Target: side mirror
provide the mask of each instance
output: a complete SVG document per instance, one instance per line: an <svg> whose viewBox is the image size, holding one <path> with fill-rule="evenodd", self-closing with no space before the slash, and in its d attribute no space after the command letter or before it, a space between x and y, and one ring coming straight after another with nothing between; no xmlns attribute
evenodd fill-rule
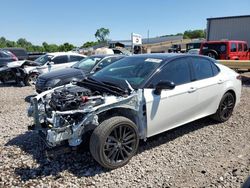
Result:
<svg viewBox="0 0 250 188"><path fill-rule="evenodd" d="M48 62L48 65L54 65L54 63L55 62L52 61Z"/></svg>
<svg viewBox="0 0 250 188"><path fill-rule="evenodd" d="M175 88L175 86L174 82L168 81L160 81L156 86L155 91L154 89L154 94L159 95L160 95L162 90L165 89L166 89L170 90Z"/></svg>
<svg viewBox="0 0 250 188"><path fill-rule="evenodd" d="M96 71L98 71L102 69L102 67L101 66L97 66L95 70Z"/></svg>

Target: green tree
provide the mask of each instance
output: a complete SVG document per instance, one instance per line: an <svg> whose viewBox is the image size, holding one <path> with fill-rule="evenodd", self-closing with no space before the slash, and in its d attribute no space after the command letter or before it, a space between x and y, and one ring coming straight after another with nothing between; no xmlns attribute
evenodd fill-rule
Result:
<svg viewBox="0 0 250 188"><path fill-rule="evenodd" d="M184 32L184 34L183 38L186 39L202 38L205 38L205 34L204 30L188 30Z"/></svg>
<svg viewBox="0 0 250 188"><path fill-rule="evenodd" d="M89 42L85 42L82 46L82 48L88 48L96 45L99 43L96 41L87 41Z"/></svg>
<svg viewBox="0 0 250 188"><path fill-rule="evenodd" d="M100 42L106 42L107 40L107 38L110 33L109 29L104 28L100 28L99 30L98 28L95 34L95 36L99 43Z"/></svg>

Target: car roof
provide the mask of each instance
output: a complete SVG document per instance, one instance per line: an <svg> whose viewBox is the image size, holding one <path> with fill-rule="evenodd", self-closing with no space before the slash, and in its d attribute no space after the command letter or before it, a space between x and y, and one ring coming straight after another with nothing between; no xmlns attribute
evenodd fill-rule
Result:
<svg viewBox="0 0 250 188"><path fill-rule="evenodd" d="M236 40L220 40L216 41L207 41L203 42L203 44L206 43L210 44L217 43L230 43L234 42L235 43L240 43L238 42L242 43L246 43L246 41Z"/></svg>
<svg viewBox="0 0 250 188"><path fill-rule="evenodd" d="M208 60L215 62L217 61L215 60L214 59L207 56L195 54L181 53L156 53L152 54L139 54L125 57L125 58L142 57L146 58L159 59L163 60L162 64L161 65L165 64L165 63L180 57L198 57L206 59L210 59Z"/></svg>
<svg viewBox="0 0 250 188"><path fill-rule="evenodd" d="M47 53L47 55L57 56L62 55L72 55L86 57L85 55L80 54L72 52L55 52L51 53Z"/></svg>
<svg viewBox="0 0 250 188"><path fill-rule="evenodd" d="M100 54L96 55L92 55L88 57L95 57L100 58L109 57L118 56L116 57L123 56L125 57L127 55L124 55L120 54L122 55L118 54Z"/></svg>

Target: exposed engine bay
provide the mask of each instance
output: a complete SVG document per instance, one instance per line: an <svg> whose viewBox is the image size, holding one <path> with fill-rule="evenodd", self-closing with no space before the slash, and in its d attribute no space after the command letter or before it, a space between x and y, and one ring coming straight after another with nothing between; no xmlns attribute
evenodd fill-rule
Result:
<svg viewBox="0 0 250 188"><path fill-rule="evenodd" d="M104 84L88 80L58 87L44 92L38 95L31 100L31 104L28 110L28 115L34 117L34 125L30 126L29 129L37 131L49 147L52 147L63 144L61 143L67 141L69 146L78 146L82 141L85 133L92 130L101 123L101 121L114 113L122 113L135 121L135 122L142 131L146 121L142 113L143 109L142 90L121 89L113 86L108 86ZM145 133L141 131L142 137L144 137Z"/></svg>

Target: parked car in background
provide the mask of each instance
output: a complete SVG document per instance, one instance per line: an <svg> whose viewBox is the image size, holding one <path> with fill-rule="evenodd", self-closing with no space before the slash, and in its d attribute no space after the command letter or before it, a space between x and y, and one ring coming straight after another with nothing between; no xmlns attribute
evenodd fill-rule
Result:
<svg viewBox="0 0 250 188"><path fill-rule="evenodd" d="M27 49L21 48L16 48L12 47L14 48L4 48L2 49L7 50L14 54L18 59L19 60L24 60L28 59L28 54L26 50Z"/></svg>
<svg viewBox="0 0 250 188"><path fill-rule="evenodd" d="M186 53L191 54L199 55L200 51L200 49L191 49Z"/></svg>
<svg viewBox="0 0 250 188"><path fill-rule="evenodd" d="M147 138L206 116L210 116L218 122L226 122L231 116L235 105L239 103L241 94L241 79L240 75L225 66L217 64L215 60L208 57L182 54L145 54L126 57L106 67L80 82L58 87L44 92L31 99L31 104L28 110L28 115L33 116L35 124L28 128L34 130L43 138L47 145L53 148L58 146L75 147L79 146L82 142L87 142L89 137L87 135L91 134L89 146L90 152L95 160L101 165L106 168L112 169L120 167L128 163L131 158L136 154L140 138L146 140Z"/></svg>
<svg viewBox="0 0 250 188"><path fill-rule="evenodd" d="M12 53L9 51L0 49L0 67L8 65L6 64L13 61L17 61L18 60L16 56Z"/></svg>
<svg viewBox="0 0 250 188"><path fill-rule="evenodd" d="M86 57L85 55L78 54L74 53L62 52L58 52L54 53L48 53L44 55L41 56L34 61L25 60L21 61L17 61L9 63L5 66L0 69L0 77L4 82L7 81L14 80L17 82L22 83L25 85L34 85L36 82L37 76L44 73L50 72L50 71L64 68L72 66L72 65Z"/></svg>
<svg viewBox="0 0 250 188"><path fill-rule="evenodd" d="M190 42L186 44L186 52L189 52L189 50L196 49L200 49L200 48L202 41L205 41L203 40L197 40Z"/></svg>
<svg viewBox="0 0 250 188"><path fill-rule="evenodd" d="M168 53L180 53L182 49L181 46L181 44L174 44L168 49Z"/></svg>
<svg viewBox="0 0 250 188"><path fill-rule="evenodd" d="M200 49L200 53L201 55L205 55L211 57L215 59L222 60L249 60L250 58L250 54L248 46L246 41L228 40L223 40L219 41L209 41L202 43Z"/></svg>
<svg viewBox="0 0 250 188"><path fill-rule="evenodd" d="M86 58L80 61L68 68L58 70L49 72L50 73L43 74L38 77L36 84L36 89L37 93L40 93L49 89L70 83L72 81L78 81L82 80L87 76L94 73L107 66L121 59L126 56L120 55L94 55Z"/></svg>
<svg viewBox="0 0 250 188"><path fill-rule="evenodd" d="M27 60L29 60L33 61L40 57L41 56L46 54L46 52L28 52L28 56Z"/></svg>

